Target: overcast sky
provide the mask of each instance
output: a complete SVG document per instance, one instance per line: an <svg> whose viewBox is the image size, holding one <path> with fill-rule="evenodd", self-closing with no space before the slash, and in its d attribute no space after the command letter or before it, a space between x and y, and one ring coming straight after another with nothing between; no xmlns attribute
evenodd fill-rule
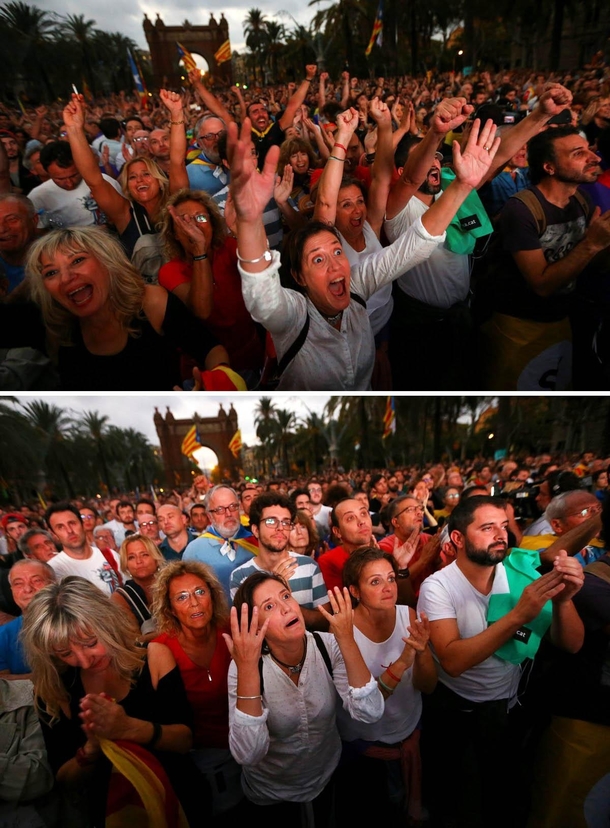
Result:
<svg viewBox="0 0 610 828"><path fill-rule="evenodd" d="M142 26L145 12L154 23L157 11L166 25L181 25L186 18L194 25L208 24L211 11L218 21L222 11L227 19L232 49L241 51L244 47L243 22L250 8L257 7L269 18L275 18L289 29L294 25L290 17L276 15L280 10L288 12L301 24L307 25L320 4L323 9L331 3L325 1L309 9L306 2L294 0L277 0L276 4L264 0L255 3L250 0L235 0L227 6L223 0L210 0L204 4L196 0L156 0L152 2L137 0L124 4L116 1L101 4L92 0L36 0L33 4L42 9L64 15L69 14L82 15L96 21L96 28L107 31L118 31L134 40L141 49L148 49Z"/></svg>
<svg viewBox="0 0 610 828"><path fill-rule="evenodd" d="M231 401L237 413L243 442L252 445L258 442L255 433L254 418L259 399L257 395L224 395L175 393L171 394L138 395L72 396L67 394L57 395L16 395L17 401L24 402L35 399L40 399L66 410L70 408L77 418L79 412L94 411L109 417L109 424L122 428L133 428L145 434L152 444L159 445L153 419L155 407L165 416L168 405L176 419L191 418L195 412L201 417L217 416L220 402L228 413ZM276 394L274 400L276 408L284 408L292 411L301 419L307 417L309 412L321 414L329 397L324 395L309 395L304 399L294 396L280 396Z"/></svg>

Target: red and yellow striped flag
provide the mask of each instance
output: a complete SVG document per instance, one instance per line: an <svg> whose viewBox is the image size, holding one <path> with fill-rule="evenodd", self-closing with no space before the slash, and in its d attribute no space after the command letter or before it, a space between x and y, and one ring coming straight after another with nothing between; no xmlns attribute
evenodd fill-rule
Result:
<svg viewBox="0 0 610 828"><path fill-rule="evenodd" d="M202 448L202 446L199 441L199 437L196 426L194 424L186 434L181 445L181 452L188 457L191 457L195 450Z"/></svg>
<svg viewBox="0 0 610 828"><path fill-rule="evenodd" d="M241 432L239 428L235 433L228 445L229 448L235 458L238 458L242 448Z"/></svg>
<svg viewBox="0 0 610 828"><path fill-rule="evenodd" d="M187 72L197 69L196 63L190 52L178 42L176 42L176 45L179 56L183 63L186 71Z"/></svg>
<svg viewBox="0 0 610 828"><path fill-rule="evenodd" d="M384 426L383 439L384 439L396 432L396 421L394 397L388 396L383 421Z"/></svg>
<svg viewBox="0 0 610 828"><path fill-rule="evenodd" d="M365 52L365 56L369 56L376 41L381 48L383 40L383 0L379 0L379 3L377 13L369 43Z"/></svg>
<svg viewBox="0 0 610 828"><path fill-rule="evenodd" d="M214 55L215 60L219 65L231 59L231 50L230 41L231 40L227 39L216 52Z"/></svg>

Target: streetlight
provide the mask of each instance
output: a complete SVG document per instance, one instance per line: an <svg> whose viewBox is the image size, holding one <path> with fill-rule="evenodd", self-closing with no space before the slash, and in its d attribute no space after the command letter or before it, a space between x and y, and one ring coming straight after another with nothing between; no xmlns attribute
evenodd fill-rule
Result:
<svg viewBox="0 0 610 828"><path fill-rule="evenodd" d="M454 53L453 68L453 72L455 76L455 70L456 56ZM464 50L460 49L457 53L458 56L463 56L464 52Z"/></svg>

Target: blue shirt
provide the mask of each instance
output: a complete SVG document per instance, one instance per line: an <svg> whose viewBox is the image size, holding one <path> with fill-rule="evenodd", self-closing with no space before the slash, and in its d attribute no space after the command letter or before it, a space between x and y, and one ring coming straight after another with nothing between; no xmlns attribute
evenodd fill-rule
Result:
<svg viewBox="0 0 610 828"><path fill-rule="evenodd" d="M8 264L0 255L0 275L3 271L8 281L8 288L7 293L9 293L17 287L24 280L25 274L25 269L24 265L14 265Z"/></svg>
<svg viewBox="0 0 610 828"><path fill-rule="evenodd" d="M225 187L228 181L227 175L222 166L209 161L203 152L198 157L186 167L190 189L203 190L213 195Z"/></svg>
<svg viewBox="0 0 610 828"><path fill-rule="evenodd" d="M187 528L188 540L187 542L180 552L176 552L169 544L169 540L166 536L159 546L159 550L167 561L181 560L186 549L192 541L198 538L198 534Z"/></svg>
<svg viewBox="0 0 610 828"><path fill-rule="evenodd" d="M236 538L254 541L251 532L241 525L233 538L227 540L219 535L213 527L209 527L205 531L216 536L218 540L205 537L199 537L187 546L183 556L183 560L197 560L211 567L222 585L230 606L232 602L230 596L230 580L232 571L253 558L253 554L241 546L231 542ZM221 549L228 542L236 552L233 562L227 555L222 554Z"/></svg>
<svg viewBox="0 0 610 828"><path fill-rule="evenodd" d="M20 643L18 637L21 631L23 623L23 615L3 625L0 628L0 671L7 671L14 675L20 675L30 673L31 669L27 663Z"/></svg>

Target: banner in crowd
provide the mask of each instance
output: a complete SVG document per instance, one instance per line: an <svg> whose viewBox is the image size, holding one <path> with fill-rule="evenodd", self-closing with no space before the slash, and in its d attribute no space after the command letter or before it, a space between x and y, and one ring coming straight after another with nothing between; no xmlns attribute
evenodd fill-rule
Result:
<svg viewBox="0 0 610 828"><path fill-rule="evenodd" d="M180 43L176 41L176 45L179 57L182 61L187 72L187 73L198 68L193 57L189 51Z"/></svg>
<svg viewBox="0 0 610 828"><path fill-rule="evenodd" d="M395 403L394 397L388 395L383 421L384 425L383 440L396 432L396 426Z"/></svg>
<svg viewBox="0 0 610 828"><path fill-rule="evenodd" d="M219 65L231 59L231 52L230 41L231 40L227 39L216 52L214 55L215 60Z"/></svg>
<svg viewBox="0 0 610 828"><path fill-rule="evenodd" d="M383 43L383 0L380 0L370 40L365 53L366 57L370 55L375 41L380 48Z"/></svg>
<svg viewBox="0 0 610 828"><path fill-rule="evenodd" d="M193 452L203 447L199 441L199 436L196 425L193 425L187 433L181 445L181 452L188 457L192 457Z"/></svg>
<svg viewBox="0 0 610 828"><path fill-rule="evenodd" d="M229 448L235 458L239 457L242 447L241 432L239 428L235 433L228 445Z"/></svg>

